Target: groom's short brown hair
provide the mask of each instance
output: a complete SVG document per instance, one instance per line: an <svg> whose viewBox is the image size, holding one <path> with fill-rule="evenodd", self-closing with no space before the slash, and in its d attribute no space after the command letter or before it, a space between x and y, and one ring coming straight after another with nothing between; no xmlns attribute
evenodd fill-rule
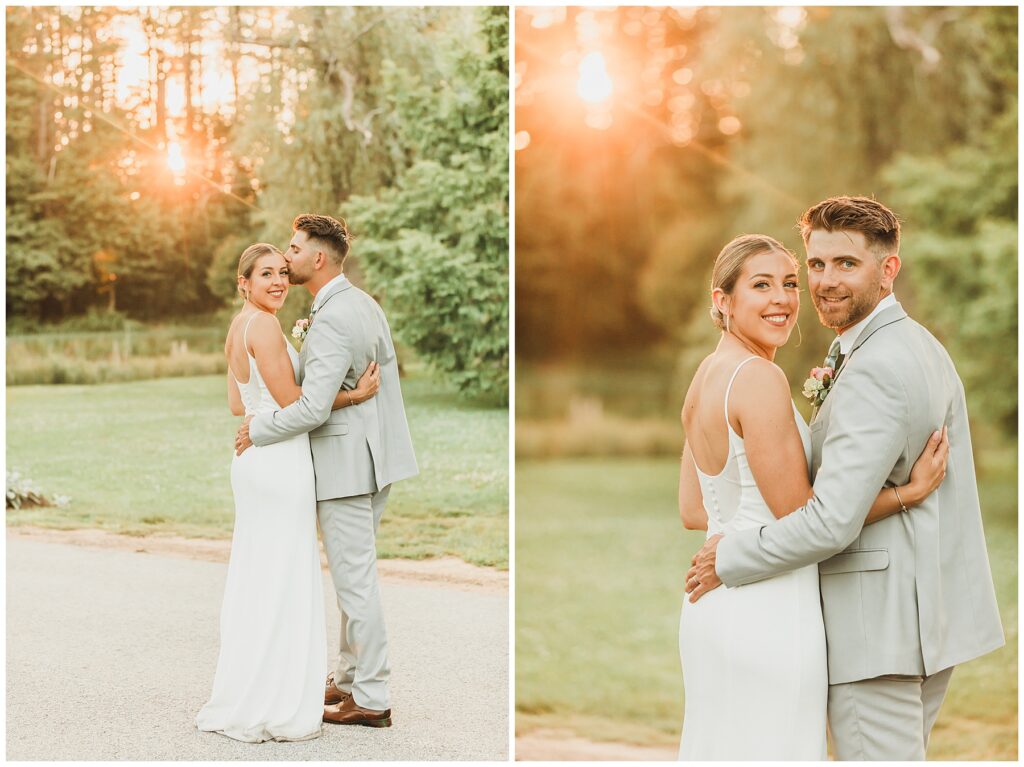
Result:
<svg viewBox="0 0 1024 767"><path fill-rule="evenodd" d="M302 231L328 254L338 266L342 266L349 252L351 238L345 222L328 216L306 213L296 217L293 222L293 231Z"/></svg>
<svg viewBox="0 0 1024 767"><path fill-rule="evenodd" d="M805 246L813 229L823 229L830 232L838 230L857 231L863 234L866 244L880 259L898 252L900 237L900 223L897 217L890 209L873 199L864 197L837 196L820 202L809 209L801 217L798 223Z"/></svg>

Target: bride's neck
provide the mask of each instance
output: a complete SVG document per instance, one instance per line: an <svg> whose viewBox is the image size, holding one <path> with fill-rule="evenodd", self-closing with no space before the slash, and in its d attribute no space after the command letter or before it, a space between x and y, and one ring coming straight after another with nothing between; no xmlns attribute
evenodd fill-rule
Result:
<svg viewBox="0 0 1024 767"><path fill-rule="evenodd" d="M271 307L263 306L254 302L250 300L246 302L246 307L251 310L264 312L276 316L277 312L277 309Z"/></svg>
<svg viewBox="0 0 1024 767"><path fill-rule="evenodd" d="M778 347L772 346L761 346L748 339L738 335L733 332L723 332L716 350L721 351L732 349L744 350L750 354L761 357L770 361L774 361L775 355Z"/></svg>

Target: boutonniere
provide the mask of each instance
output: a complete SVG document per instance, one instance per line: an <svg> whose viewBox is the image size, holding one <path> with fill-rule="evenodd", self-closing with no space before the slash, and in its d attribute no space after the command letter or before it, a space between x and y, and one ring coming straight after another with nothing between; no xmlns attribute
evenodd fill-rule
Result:
<svg viewBox="0 0 1024 767"><path fill-rule="evenodd" d="M809 378L803 383L803 395L809 399L815 407L820 407L824 402L833 385L835 378L835 374L833 369L829 367L817 367L811 369Z"/></svg>
<svg viewBox="0 0 1024 767"><path fill-rule="evenodd" d="M308 318L303 318L296 321L291 332L292 337L303 342L312 321Z"/></svg>

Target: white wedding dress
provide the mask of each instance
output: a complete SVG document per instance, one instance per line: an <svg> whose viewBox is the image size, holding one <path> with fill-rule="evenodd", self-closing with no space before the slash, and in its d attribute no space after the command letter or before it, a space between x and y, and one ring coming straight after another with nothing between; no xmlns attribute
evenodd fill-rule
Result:
<svg viewBox="0 0 1024 767"><path fill-rule="evenodd" d="M817 566L812 565L733 589L721 585L693 603L684 598L679 639L685 691L685 708L679 760L826 760L827 659ZM757 486L748 463L743 439L728 425L728 395L737 372L751 357L739 364L726 389L725 406L729 451L723 471L713 477L697 470L708 520L708 535L761 527L776 521ZM809 463L811 450L809 429L793 405L795 417Z"/></svg>
<svg viewBox="0 0 1024 767"><path fill-rule="evenodd" d="M317 537L315 483L308 434L263 447L251 447L232 460L231 479L235 503L235 524L220 622L220 650L211 698L196 717L199 730L218 732L239 741L304 740L320 736L327 662L323 586ZM254 358L249 354L249 381L238 384L247 416L280 409L261 377ZM298 355L285 341L294 370L298 368Z"/></svg>

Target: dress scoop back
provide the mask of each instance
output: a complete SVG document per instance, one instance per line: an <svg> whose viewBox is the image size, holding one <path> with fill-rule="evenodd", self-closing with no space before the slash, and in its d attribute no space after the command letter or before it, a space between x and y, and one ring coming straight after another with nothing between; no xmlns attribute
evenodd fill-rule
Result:
<svg viewBox="0 0 1024 767"><path fill-rule="evenodd" d="M235 510L233 535L220 619L220 646L211 697L195 718L198 730L218 733L243 742L304 740L320 736L323 707L323 686L327 671L323 581L317 536L315 481L308 437L305 433L262 447L253 446L231 459L231 480ZM280 409L261 375L255 358L248 352L247 333L255 314L248 318L243 334L250 375L245 383L236 380L247 416L271 413ZM295 372L298 358L286 338L285 343Z"/></svg>
<svg viewBox="0 0 1024 767"><path fill-rule="evenodd" d="M763 358L751 356L744 359L737 365L726 386L723 409L727 433L728 447L726 462L721 471L713 475L703 472L693 459L701 489L704 507L708 518L708 536L733 530L746 529L772 523L776 519L763 497L751 470L744 440L732 427L729 418L729 399L734 382L741 369L749 362ZM800 434L806 460L809 466L811 458L810 431L793 404L794 419Z"/></svg>
<svg viewBox="0 0 1024 767"><path fill-rule="evenodd" d="M811 565L740 587L717 587L692 604L681 587L683 606L680 624L679 642L685 692L685 708L679 760L825 760L826 748L827 665L817 566ZM751 356L739 362L726 387L724 406L729 448L724 468L716 475L704 474L694 461L708 518L708 535L732 533L776 523L750 468L744 441L729 425L729 398L733 384L742 367L758 357ZM809 466L811 433L793 405L794 415Z"/></svg>

